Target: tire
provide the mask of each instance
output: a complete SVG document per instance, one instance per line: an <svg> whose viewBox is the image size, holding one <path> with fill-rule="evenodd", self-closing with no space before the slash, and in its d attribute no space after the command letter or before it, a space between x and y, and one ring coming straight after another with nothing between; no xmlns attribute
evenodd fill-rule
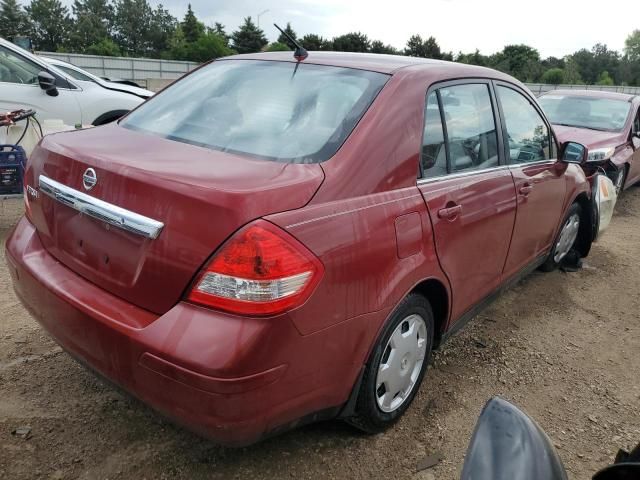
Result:
<svg viewBox="0 0 640 480"><path fill-rule="evenodd" d="M354 415L346 419L348 423L367 433L378 433L385 430L395 423L409 407L419 389L430 359L434 336L434 321L432 309L428 301L421 295L413 293L405 298L394 311L383 330L372 351L364 372L357 399ZM378 373L383 363L387 363L390 374L397 371L397 375L392 375L391 381L378 386ZM387 395L386 386L395 383L403 384L403 382L410 382L412 386L403 385L406 390L405 394L391 392ZM395 333L397 348L392 347L389 341ZM388 401L384 411L382 405L383 399ZM410 350L414 342L417 346L415 351ZM423 331L421 325L425 326Z"/></svg>
<svg viewBox="0 0 640 480"><path fill-rule="evenodd" d="M583 229L582 226L583 218L581 206L577 203L573 203L566 215L556 238L555 238L553 246L547 258L539 269L545 272L549 272L558 268L565 255L574 248L579 240L579 235ZM568 227L568 222L575 218L577 215L578 222L576 234L568 249L565 248L566 242L561 246L560 244L562 235L565 228ZM560 248L566 249L562 258L556 259L559 247Z"/></svg>

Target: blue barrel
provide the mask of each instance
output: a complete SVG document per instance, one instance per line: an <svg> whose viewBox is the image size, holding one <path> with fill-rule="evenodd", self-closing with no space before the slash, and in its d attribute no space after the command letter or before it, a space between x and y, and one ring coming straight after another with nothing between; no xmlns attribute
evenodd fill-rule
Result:
<svg viewBox="0 0 640 480"><path fill-rule="evenodd" d="M0 195L21 194L23 191L23 177L27 159L25 151L20 145L0 145Z"/></svg>

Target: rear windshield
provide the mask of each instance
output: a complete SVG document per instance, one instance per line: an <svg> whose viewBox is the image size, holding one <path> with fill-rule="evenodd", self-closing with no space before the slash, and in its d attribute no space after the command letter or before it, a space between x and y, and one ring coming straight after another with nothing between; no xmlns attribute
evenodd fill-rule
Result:
<svg viewBox="0 0 640 480"><path fill-rule="evenodd" d="M243 60L225 60L211 63L176 83L137 109L121 122L122 126L190 144L282 162L301 163L321 162L331 157L343 143L388 79L388 75L366 71L301 63Z"/></svg>
<svg viewBox="0 0 640 480"><path fill-rule="evenodd" d="M585 96L548 94L539 98L539 102L553 124L574 127L606 131L618 131L623 129L630 111L631 105L628 101Z"/></svg>

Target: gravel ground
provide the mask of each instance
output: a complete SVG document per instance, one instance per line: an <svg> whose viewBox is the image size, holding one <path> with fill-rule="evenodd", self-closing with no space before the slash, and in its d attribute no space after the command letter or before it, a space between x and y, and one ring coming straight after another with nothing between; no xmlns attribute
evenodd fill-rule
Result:
<svg viewBox="0 0 640 480"><path fill-rule="evenodd" d="M640 188L633 188L622 197L609 230L587 260L584 269L576 273L534 273L500 298L438 352L413 405L394 429L378 436L363 436L339 422L326 422L294 431L246 449L233 450L217 447L161 419L142 404L129 399L99 381L58 348L24 310L13 293L4 261L0 262L0 479L180 478L189 479L244 478L334 478L457 479L472 429L484 402L496 393L513 401L535 418L550 435L567 467L571 479L588 479L600 467L610 462L619 447L631 447L640 440L640 355L640 341L638 280L640 272ZM20 201L0 201L0 240L3 244L9 229L21 213ZM417 463L427 455L441 453L444 460L428 471L416 472ZM17 428L30 426L28 438L11 433Z"/></svg>

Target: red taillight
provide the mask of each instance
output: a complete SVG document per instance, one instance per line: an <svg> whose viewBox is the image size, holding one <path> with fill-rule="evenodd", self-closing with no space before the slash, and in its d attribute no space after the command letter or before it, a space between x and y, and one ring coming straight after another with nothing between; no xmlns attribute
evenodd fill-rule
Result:
<svg viewBox="0 0 640 480"><path fill-rule="evenodd" d="M210 262L199 275L187 298L191 302L239 314L254 315L271 315L292 309L305 301L322 276L323 268L319 260L299 242L281 229L266 221L258 220L235 234L214 256Z"/></svg>

